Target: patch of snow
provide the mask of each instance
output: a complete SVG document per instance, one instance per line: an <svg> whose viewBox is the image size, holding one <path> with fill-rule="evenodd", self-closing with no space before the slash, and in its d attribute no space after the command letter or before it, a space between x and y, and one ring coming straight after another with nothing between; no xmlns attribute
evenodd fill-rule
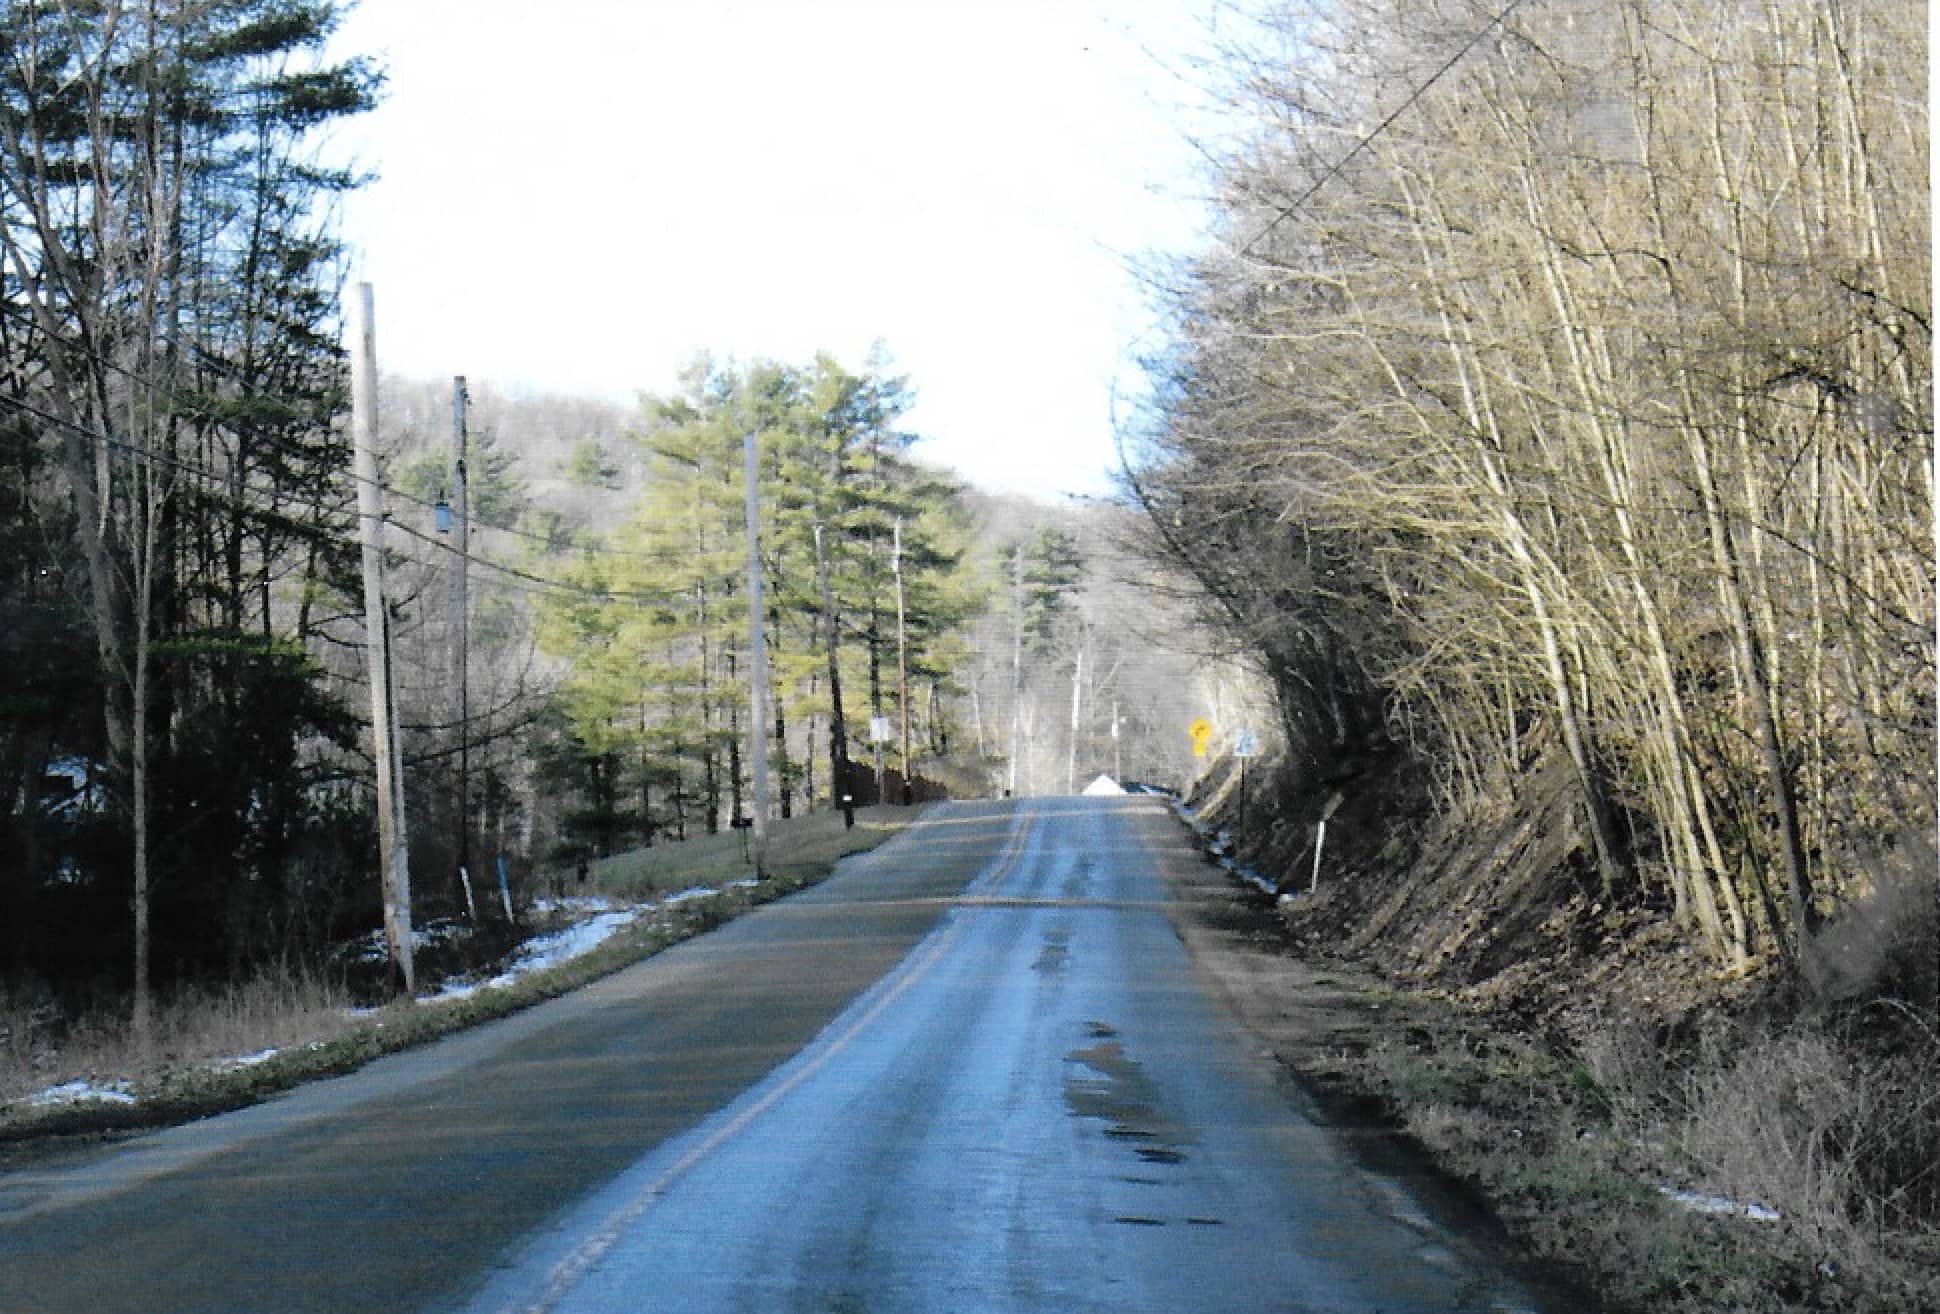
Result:
<svg viewBox="0 0 1940 1314"><path fill-rule="evenodd" d="M466 999L484 989L509 987L528 974L550 968L594 950L617 933L650 913L696 900L716 897L727 891L759 886L759 879L750 876L719 887L699 886L672 893L647 906L617 906L610 900L599 895L538 900L533 906L536 912L578 917L571 926L526 940L505 971L483 981L462 978L446 981L436 993L424 997L424 1003ZM385 955L381 931L368 938L371 953L380 959ZM352 1016L367 1016L375 1010L353 1011Z"/></svg>
<svg viewBox="0 0 1940 1314"><path fill-rule="evenodd" d="M1261 873L1249 867L1235 864L1230 870L1239 879L1251 885L1261 892L1269 896L1274 896L1278 893L1276 884Z"/></svg>
<svg viewBox="0 0 1940 1314"><path fill-rule="evenodd" d="M472 933L472 927L457 919L447 918L412 928L413 948L421 949L445 941L469 937Z"/></svg>
<svg viewBox="0 0 1940 1314"><path fill-rule="evenodd" d="M671 907L700 898L712 896L716 891L711 887L702 886L690 888L667 895L659 900L657 906L662 907Z"/></svg>
<svg viewBox="0 0 1940 1314"><path fill-rule="evenodd" d="M634 908L602 913L562 930L535 937L525 942L507 970L483 982L460 980L448 982L430 999L434 1001L466 999L481 989L510 987L524 976L559 964L589 952L638 919L646 909Z"/></svg>
<svg viewBox="0 0 1940 1314"><path fill-rule="evenodd" d="M219 1060L217 1066L225 1070L237 1070L260 1065L276 1057L281 1051L277 1048L268 1048L251 1054Z"/></svg>
<svg viewBox="0 0 1940 1314"><path fill-rule="evenodd" d="M709 897L731 890L757 887L760 883L758 879L750 877L735 881L718 888L705 886L693 887L667 895L660 900L656 906L664 908L674 906L697 899Z"/></svg>
<svg viewBox="0 0 1940 1314"><path fill-rule="evenodd" d="M1097 777L1081 791L1083 796L1098 797L1124 795L1127 791L1108 775L1102 774Z"/></svg>
<svg viewBox="0 0 1940 1314"><path fill-rule="evenodd" d="M82 1079L49 1088L27 1098L23 1103L30 1107L46 1107L69 1106L87 1103L106 1103L124 1105L132 1105L138 1102L126 1082L97 1083Z"/></svg>
<svg viewBox="0 0 1940 1314"><path fill-rule="evenodd" d="M636 920L641 910L632 910L605 912L563 930L533 938L523 945L507 975L514 977L539 970L587 953Z"/></svg>
<svg viewBox="0 0 1940 1314"><path fill-rule="evenodd" d="M58 781L67 791L66 796L42 803L49 815L60 816L93 815L106 811L106 789L98 782L106 773L100 765L85 757L67 756L47 763L42 770L46 782Z"/></svg>
<svg viewBox="0 0 1940 1314"><path fill-rule="evenodd" d="M1667 1186L1660 1186L1659 1192L1674 1202L1694 1212L1713 1215L1733 1215L1761 1222L1776 1222L1782 1219L1780 1212L1768 1206L1754 1202L1739 1202L1723 1197L1682 1190Z"/></svg>

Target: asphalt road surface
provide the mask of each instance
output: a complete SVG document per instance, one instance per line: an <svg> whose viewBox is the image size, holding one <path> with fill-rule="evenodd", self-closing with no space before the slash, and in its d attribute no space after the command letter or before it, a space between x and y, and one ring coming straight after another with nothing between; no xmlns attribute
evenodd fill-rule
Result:
<svg viewBox="0 0 1940 1314"><path fill-rule="evenodd" d="M835 878L558 1002L235 1115L138 1139L82 1161L0 1175L0 1312L224 1311L748 1312L1305 1311L1323 1314L1534 1310L1532 1300L1393 1181L1362 1171L1280 1086L1200 990L1167 915L1162 863L1183 860L1179 828L1155 800L1073 800L946 806Z"/></svg>

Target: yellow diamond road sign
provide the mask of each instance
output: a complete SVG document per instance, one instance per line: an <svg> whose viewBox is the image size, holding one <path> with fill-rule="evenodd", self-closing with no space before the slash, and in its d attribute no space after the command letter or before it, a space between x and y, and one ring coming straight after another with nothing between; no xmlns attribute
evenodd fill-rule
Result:
<svg viewBox="0 0 1940 1314"><path fill-rule="evenodd" d="M1193 742L1193 752L1195 757L1206 757L1210 740L1214 732L1214 725L1206 718L1195 719L1189 726L1188 730Z"/></svg>

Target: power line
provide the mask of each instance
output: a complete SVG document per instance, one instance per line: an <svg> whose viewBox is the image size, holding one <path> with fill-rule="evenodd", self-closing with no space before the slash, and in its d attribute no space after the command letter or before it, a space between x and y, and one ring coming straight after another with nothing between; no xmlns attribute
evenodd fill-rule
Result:
<svg viewBox="0 0 1940 1314"><path fill-rule="evenodd" d="M660 605L682 605L687 600L680 597L629 590L599 589L522 570L473 553L469 557L470 562L511 578L547 588L597 599L651 602ZM390 524L408 537L414 538L455 556L458 550L436 535L427 534L400 521L389 520Z"/></svg>
<svg viewBox="0 0 1940 1314"><path fill-rule="evenodd" d="M20 307L0 302L0 311L58 343L63 349L81 355L93 363L175 403L195 406L198 399L177 387L164 384L100 353L97 349L46 330L36 318ZM561 544L556 537L503 524L472 514L469 518L472 526L541 544L552 550L566 549L599 556L660 561L682 561L687 554L673 550L654 551L575 543ZM317 459L319 454L302 449L273 431L240 432L233 421L195 408L197 417L237 438L247 437L309 462ZM204 365L236 381L237 373L232 364L190 343L190 349ZM390 496L434 512L439 503L389 484L380 484ZM289 405L289 399L243 386L239 399ZM344 472L357 484L364 477L348 467ZM41 412L50 422L65 423Z"/></svg>
<svg viewBox="0 0 1940 1314"><path fill-rule="evenodd" d="M127 453L139 463L163 467L215 483L227 482L224 474L174 456L158 452L65 418L10 394L0 393L0 403L54 426L71 431ZM282 491L269 491L246 486L244 490L262 496L309 507L320 512L330 509L313 500Z"/></svg>
<svg viewBox="0 0 1940 1314"><path fill-rule="evenodd" d="M319 454L304 450L271 430L241 434L234 422L199 408L199 399L175 387L166 386L88 346L45 330L33 316L17 306L0 303L0 313L7 314L96 364L174 402L187 404L199 418L237 438L248 437L305 461L315 461ZM470 515L472 527L544 545L550 552L574 552L587 559L639 560L677 564L693 561L695 553L679 549L648 550L559 541L556 537ZM498 574L549 590L596 598L680 606L680 599L634 590L599 589L539 575L474 554L469 558ZM10 396L0 399L47 422L73 429L141 459L159 463L214 483L228 480L225 474L153 452L51 414ZM281 490L244 486L244 491L266 499L307 506L321 514L343 510ZM380 479L376 486L391 497L435 513L440 505ZM236 379L235 366L191 344L190 349L209 367ZM387 521L406 533L455 556L457 551L445 540L431 538L387 516ZM289 405L288 399L245 388L239 398ZM340 470L357 486L366 478L348 465ZM264 512L238 505L238 512L264 519ZM340 546L353 549L357 544L340 536L330 536Z"/></svg>
<svg viewBox="0 0 1940 1314"><path fill-rule="evenodd" d="M221 472L141 446L74 422L13 396L0 393L0 402L49 424L65 428L128 454L135 462L166 468L219 485L226 477ZM672 606L683 605L686 599L634 590L602 589L527 571L472 553L470 561L512 579L560 594L579 596L593 600L636 601ZM307 508L320 515L356 514L346 507L332 506L310 498L280 490L266 490L244 484L243 492ZM436 535L427 534L386 514L383 519L402 533L455 556L457 550ZM358 546L350 537L319 524L310 533L346 549ZM266 509L238 503L233 509L244 516L287 523Z"/></svg>
<svg viewBox="0 0 1940 1314"><path fill-rule="evenodd" d="M246 436L306 461L316 461L318 453L303 450L272 431L259 431L244 436L231 421L200 409L196 398L175 387L165 385L86 346L43 329L38 320L19 307L0 302L0 311L25 323L63 347L171 401L188 404L199 418L239 439ZM217 485L230 480L227 474L148 449L59 416L10 395L0 394L0 400L49 424L67 428L131 455L138 461L161 465ZM635 601L672 606L684 605L685 599L636 590L600 589L523 570L473 553L469 559L506 578L537 587L520 590L531 593L547 590L600 600ZM696 554L676 549L646 550L560 542L554 537L472 516L472 526L541 544L551 551L570 551L588 559L646 560L667 563L690 562ZM241 491L271 501L307 507L320 515L356 513L281 489L265 489L244 484ZM440 504L387 483L380 477L374 486L391 497L434 512ZM402 532L454 556L457 550L442 538L432 537L386 515L385 520ZM234 366L192 345L191 349L206 364L235 378ZM309 531L346 549L356 548L356 541L319 527ZM288 399L246 389L240 397L289 405ZM262 509L237 504L235 511L259 519L269 518ZM347 466L341 470L358 487L367 477Z"/></svg>
<svg viewBox="0 0 1940 1314"><path fill-rule="evenodd" d="M1299 210L1387 130L1432 87L1458 64L1488 35L1507 20L1527 0L1512 0L1506 7L1466 41L1437 71L1413 91L1373 129L1361 138L1294 201L1280 210L1278 214L1240 248L1240 255L1250 255L1254 247L1277 229L1279 225Z"/></svg>

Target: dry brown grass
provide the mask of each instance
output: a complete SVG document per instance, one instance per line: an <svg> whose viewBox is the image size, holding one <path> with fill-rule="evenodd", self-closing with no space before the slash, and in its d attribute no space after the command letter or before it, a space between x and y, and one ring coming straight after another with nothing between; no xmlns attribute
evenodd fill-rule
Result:
<svg viewBox="0 0 1940 1314"><path fill-rule="evenodd" d="M842 857L880 844L921 815L921 808L882 807L860 810L854 830L844 828L840 813L821 813L780 823L774 828L770 880L759 890L736 889L648 922L589 954L484 999L417 1010L409 1024L392 1017L382 1038L353 1009L354 1000L340 980L303 970L267 973L240 983L179 991L158 1002L150 1053L141 1055L130 1041L126 1005L117 1002L64 1014L49 997L0 990L0 1121L21 1111L5 1105L75 1080L126 1083L190 1116L200 1104L226 1108L301 1080L346 1068L402 1044L398 1037L429 1039L584 983L677 939L715 925L761 901L822 879ZM749 875L738 834L725 834L611 857L595 865L588 892L643 902L677 890L726 887ZM231 1062L275 1049L283 1055L264 1070L223 1076ZM435 990L436 982L420 980L422 990Z"/></svg>
<svg viewBox="0 0 1940 1314"><path fill-rule="evenodd" d="M157 1004L152 1049L142 1056L129 1041L126 1016L118 1009L97 1009L66 1018L46 999L0 993L0 1104L21 1098L55 1085L82 1079L106 1079L144 1083L173 1068L216 1064L253 1055L267 1048L306 1044L336 1035L350 1024L350 1001L344 990L315 972L271 972L228 986L180 990Z"/></svg>
<svg viewBox="0 0 1940 1314"><path fill-rule="evenodd" d="M1674 1043L1633 1017L1588 1032L1573 1055L1559 1056L1526 1038L1495 1031L1485 1019L1417 1011L1414 1025L1372 1047L1365 1074L1408 1129L1445 1167L1482 1187L1534 1254L1567 1268L1617 1310L1880 1314L1940 1307L1940 1043L1930 1018L1904 1008L1773 1024L1719 1018ZM1667 1197L1666 1187L1775 1210L1777 1221L1694 1211Z"/></svg>

